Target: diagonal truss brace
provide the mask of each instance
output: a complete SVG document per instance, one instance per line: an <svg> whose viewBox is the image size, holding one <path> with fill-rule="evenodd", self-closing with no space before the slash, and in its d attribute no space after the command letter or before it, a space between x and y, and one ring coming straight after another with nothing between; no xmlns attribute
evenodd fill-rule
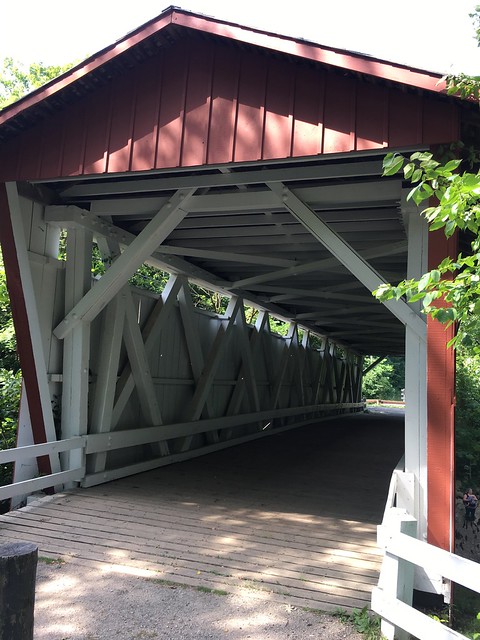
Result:
<svg viewBox="0 0 480 640"><path fill-rule="evenodd" d="M159 211L132 243L118 258L98 282L75 306L55 329L54 333L57 338L62 339L81 321L92 321L106 305L126 283L129 277L164 240L188 213L187 203L195 191L195 189L177 191L172 197Z"/></svg>
<svg viewBox="0 0 480 640"><path fill-rule="evenodd" d="M285 185L281 183L267 183L268 187L276 194L279 200L308 231L330 251L332 255L352 273L369 291L374 291L381 284L385 282L383 278L346 242L324 222L320 218L315 212ZM408 326L419 336L425 336L425 322L410 307L404 300L390 300L383 303L404 325Z"/></svg>

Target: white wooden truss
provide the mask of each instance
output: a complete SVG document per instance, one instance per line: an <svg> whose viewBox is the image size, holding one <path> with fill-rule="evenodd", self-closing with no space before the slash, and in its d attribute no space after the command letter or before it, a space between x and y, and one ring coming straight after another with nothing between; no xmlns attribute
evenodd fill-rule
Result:
<svg viewBox="0 0 480 640"><path fill-rule="evenodd" d="M61 396L61 423L58 433L78 445L56 449L57 471L73 471L66 478L79 479L87 486L215 450L362 407L360 395L362 357L338 348L326 338L317 336L316 348L310 347L311 332L291 320L286 337L270 331L270 314L265 308L256 312L255 324L248 324L245 315L246 301L239 295L232 296L223 316L195 308L187 276L172 274L161 296L130 287L127 281L133 269L150 254L153 242L139 250L139 239L122 252L117 238L96 233L99 249L111 265L99 281L91 280L90 267L93 234L89 226L69 222L67 226L67 262L54 261L56 279L39 279L35 296L40 315L48 313L42 302L46 293L55 310L43 331L53 348L41 368L51 394ZM19 198L12 187L22 217L27 219L33 209L27 198ZM30 250L30 270L38 275L39 256ZM186 215L172 205L174 220ZM29 456L27 449L17 464L18 470ZM60 212L52 207L47 214L51 218ZM48 406L49 419L53 422L55 411ZM78 214L64 209L63 214ZM151 230L143 236L151 238Z"/></svg>
<svg viewBox="0 0 480 640"><path fill-rule="evenodd" d="M373 301L369 292L389 276L388 268L379 273L368 261L403 265L407 243L398 221L397 203L402 183L375 181L378 160L327 167L290 167L151 178L147 180L112 180L57 188L62 204L40 205L47 190L18 193L16 184L8 185L9 212L14 222L17 252L28 263L23 282L28 292L30 277L36 302L27 313L41 329L33 338L48 440L82 438L83 447L66 448L50 456L52 471L82 471L81 484L89 486L361 408L362 350L348 345L374 343L383 349L399 350L401 338L380 304ZM161 295L132 288L127 281L144 261L172 274ZM230 300L223 316L205 312L194 306L189 281L208 285ZM423 339L424 321L400 300L388 307L413 335ZM44 234L57 238L61 228L67 230L66 262L55 260L53 247L41 245ZM96 243L108 267L104 275L93 280L90 273L92 242ZM288 331L284 337L270 330L272 315L287 321ZM388 244L371 243L368 230L386 228ZM338 230L358 234L360 252L348 243ZM348 224L337 223L336 209L352 210ZM254 324L247 322L245 309L257 308ZM352 172L366 182L345 183ZM359 329L357 318L368 313L368 321ZM339 179L339 187L321 181ZM87 207L75 201L91 198ZM335 222L335 230L323 218ZM267 255L261 251L270 242Z"/></svg>

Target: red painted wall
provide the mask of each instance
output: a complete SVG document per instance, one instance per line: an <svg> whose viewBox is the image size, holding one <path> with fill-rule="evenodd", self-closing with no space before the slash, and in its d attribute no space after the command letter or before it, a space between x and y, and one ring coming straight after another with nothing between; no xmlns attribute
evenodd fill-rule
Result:
<svg viewBox="0 0 480 640"><path fill-rule="evenodd" d="M116 78L107 85L58 112L46 116L45 120L0 146L0 180L48 178L86 174L110 173L305 156L327 153L449 142L458 139L458 111L453 103L438 96L370 81L319 65L296 63L292 59L268 56L260 51L244 50L217 42L186 39Z"/></svg>
<svg viewBox="0 0 480 640"><path fill-rule="evenodd" d="M453 527L454 523L454 436L455 377L455 351L447 346L447 342L454 337L454 326L448 328L436 321L429 318L427 326L427 420L428 516L428 542L449 551L453 551L454 543ZM429 233L429 249L428 253L429 269L435 268L446 255L454 256L458 253L456 236L447 240L443 230Z"/></svg>

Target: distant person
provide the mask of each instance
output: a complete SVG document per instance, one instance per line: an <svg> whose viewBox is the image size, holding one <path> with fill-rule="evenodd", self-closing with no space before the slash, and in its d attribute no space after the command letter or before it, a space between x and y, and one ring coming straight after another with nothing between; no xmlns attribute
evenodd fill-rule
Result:
<svg viewBox="0 0 480 640"><path fill-rule="evenodd" d="M475 521L475 512L478 504L478 500L475 494L473 494L472 488L468 488L463 497L463 503L465 507L466 513L466 519L470 521Z"/></svg>

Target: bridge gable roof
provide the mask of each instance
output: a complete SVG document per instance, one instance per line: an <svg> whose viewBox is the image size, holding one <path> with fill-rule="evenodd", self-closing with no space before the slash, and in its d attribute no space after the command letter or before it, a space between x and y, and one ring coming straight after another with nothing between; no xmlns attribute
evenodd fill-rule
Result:
<svg viewBox="0 0 480 640"><path fill-rule="evenodd" d="M458 108L453 100L441 95L444 88L439 75L350 52L261 31L170 7L158 16L41 88L0 112L0 179L38 179L149 170L302 157L323 154L449 142L458 138Z"/></svg>

